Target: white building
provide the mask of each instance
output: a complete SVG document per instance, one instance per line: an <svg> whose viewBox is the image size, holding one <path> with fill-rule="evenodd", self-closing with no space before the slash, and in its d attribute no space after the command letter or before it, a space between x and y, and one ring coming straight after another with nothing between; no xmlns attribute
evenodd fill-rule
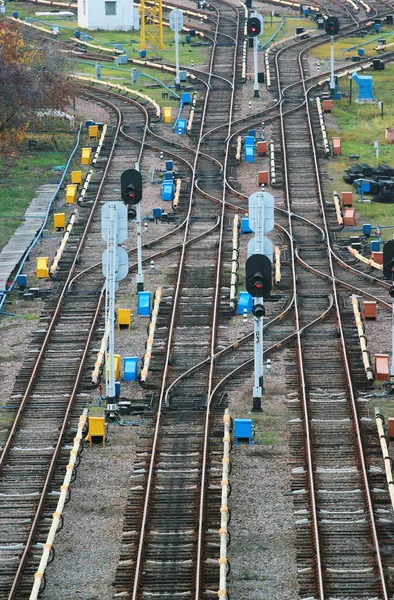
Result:
<svg viewBox="0 0 394 600"><path fill-rule="evenodd" d="M133 29L134 0L78 0L78 26L85 29L94 30L100 29L105 30L120 30L127 31Z"/></svg>

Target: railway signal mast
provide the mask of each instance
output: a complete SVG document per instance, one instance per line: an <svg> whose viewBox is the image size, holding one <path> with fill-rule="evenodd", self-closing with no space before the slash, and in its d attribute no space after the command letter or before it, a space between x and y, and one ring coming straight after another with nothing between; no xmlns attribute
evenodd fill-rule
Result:
<svg viewBox="0 0 394 600"><path fill-rule="evenodd" d="M334 16L329 16L325 21L325 32L331 36L331 69L330 82L329 86L332 94L334 93L335 87L334 64L334 36L339 34L339 22L338 18Z"/></svg>
<svg viewBox="0 0 394 600"><path fill-rule="evenodd" d="M103 273L106 278L105 311L105 321L109 320L109 346L106 355L105 374L106 372L106 395L107 403L111 404L115 403L114 346L115 294L119 286L119 282L127 276L128 270L128 256L126 250L118 245L127 239L127 207L124 203L117 201L105 203L102 208L101 218L102 220L102 238L107 244L107 248L104 252L102 258L102 267Z"/></svg>
<svg viewBox="0 0 394 600"><path fill-rule="evenodd" d="M247 31L248 37L253 39L254 61L254 97L257 98L259 97L258 70L258 37L263 31L263 16L255 12L252 12L249 17L247 23Z"/></svg>
<svg viewBox="0 0 394 600"><path fill-rule="evenodd" d="M257 234L248 243L248 258L246 262L246 289L253 298L254 332L254 379L252 412L262 412L261 403L261 398L264 391L263 342L263 318L265 314L265 308L262 300L269 298L272 285L272 261L273 249L272 242L263 234L272 230L274 223L274 199L272 195L263 191L252 194L249 198L249 227Z"/></svg>
<svg viewBox="0 0 394 600"><path fill-rule="evenodd" d="M141 228L141 213L140 204L142 197L142 177L139 171L139 163L135 163L135 169L128 169L121 174L121 196L123 201L127 207L127 213L128 219L132 220L136 219L137 229L137 274L136 278L137 286L137 291L143 291L144 276L142 270L142 251Z"/></svg>
<svg viewBox="0 0 394 600"><path fill-rule="evenodd" d="M176 59L176 70L175 85L176 89L180 89L180 78L179 55L179 33L183 27L183 14L182 10L176 8L171 10L169 14L169 24L171 31L176 32L174 37L175 41Z"/></svg>

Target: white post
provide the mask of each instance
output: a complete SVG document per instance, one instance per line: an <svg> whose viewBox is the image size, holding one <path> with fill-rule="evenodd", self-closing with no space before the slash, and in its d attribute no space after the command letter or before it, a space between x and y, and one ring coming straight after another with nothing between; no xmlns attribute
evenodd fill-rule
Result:
<svg viewBox="0 0 394 600"><path fill-rule="evenodd" d="M331 68L330 85L329 83L330 90L334 91L335 87L334 68L334 36L331 36Z"/></svg>
<svg viewBox="0 0 394 600"><path fill-rule="evenodd" d="M174 9L176 10L175 15L175 42L176 64L176 72L175 83L176 89L179 89L180 85L180 77L179 56L179 22L178 15L179 17L178 9Z"/></svg>
<svg viewBox="0 0 394 600"><path fill-rule="evenodd" d="M258 74L258 36L256 36L252 39L254 39L254 97L257 98L259 97L259 93Z"/></svg>
<svg viewBox="0 0 394 600"><path fill-rule="evenodd" d="M109 224L108 247L108 259L109 269L107 282L109 303L108 307L109 329L109 382L107 390L107 399L111 400L115 398L114 356L114 323L115 301L116 264L117 217L115 205L111 204L109 208Z"/></svg>
<svg viewBox="0 0 394 600"><path fill-rule="evenodd" d="M253 399L253 405L252 412L262 412L261 405L261 401L263 390L263 317L258 317L254 316L254 376ZM264 222L265 217L264 212L264 206L263 193L257 193L255 225L255 250L256 254L263 254ZM254 307L257 305L263 305L263 298L253 298Z"/></svg>
<svg viewBox="0 0 394 600"><path fill-rule="evenodd" d="M144 287L144 278L142 270L142 249L141 226L141 212L140 201L136 206L136 213L137 235L137 273L136 277L137 287L137 291L143 291ZM135 169L139 171L139 164L137 161L135 164Z"/></svg>

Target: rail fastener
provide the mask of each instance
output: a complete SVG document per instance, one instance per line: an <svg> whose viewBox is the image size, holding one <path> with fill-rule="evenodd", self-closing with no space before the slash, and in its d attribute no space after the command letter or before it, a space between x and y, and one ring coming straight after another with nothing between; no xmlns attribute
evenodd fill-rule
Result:
<svg viewBox="0 0 394 600"><path fill-rule="evenodd" d="M236 155L236 160L241 160L242 139L242 138L243 137L239 136L237 138Z"/></svg>
<svg viewBox="0 0 394 600"><path fill-rule="evenodd" d="M266 82L266 86L268 90L270 89L271 85L271 79L269 61L269 50L267 50L264 55L265 70Z"/></svg>
<svg viewBox="0 0 394 600"><path fill-rule="evenodd" d="M79 202L83 201L87 192L90 182L93 172L93 171L94 170L90 169L85 179L78 201Z"/></svg>
<svg viewBox="0 0 394 600"><path fill-rule="evenodd" d="M280 256L281 252L279 247L275 246L274 254L275 258L275 284L279 284L281 280L281 265Z"/></svg>
<svg viewBox="0 0 394 600"><path fill-rule="evenodd" d="M156 111L156 115L160 120L161 111L160 106L153 99L148 96L137 91L113 82L101 80L98 80L94 78L80 75L71 74L68 76L87 83L91 85L101 85L120 92L124 92L136 95L137 97L147 101L154 106Z"/></svg>
<svg viewBox="0 0 394 600"><path fill-rule="evenodd" d="M336 211L337 219L338 224L342 226L343 226L343 217L341 204L339 195L335 190L333 193L333 199Z"/></svg>
<svg viewBox="0 0 394 600"><path fill-rule="evenodd" d="M66 474L63 483L60 488L60 496L55 511L52 516L52 523L45 543L43 546L43 553L37 571L34 575L34 581L29 600L37 600L40 590L41 584L53 545L56 533L58 529L60 520L66 500L68 491L82 439L83 431L86 424L88 409L84 409L83 414L80 416L76 435L74 438L73 448L70 452L70 459L66 469Z"/></svg>
<svg viewBox="0 0 394 600"><path fill-rule="evenodd" d="M225 600L228 598L227 593L227 587L228 561L227 557L228 535L228 531L227 527L229 520L228 498L229 494L228 475L229 477L230 460L229 456L230 452L230 435L231 419L229 409L225 409L225 413L223 417L224 427L222 468L221 497L221 506L220 510L221 516L221 520L219 533L220 537L220 556L219 560L220 574L218 596L219 600Z"/></svg>
<svg viewBox="0 0 394 600"><path fill-rule="evenodd" d="M347 247L347 248L349 252L359 260L364 263L376 269L383 270L383 265L380 264L376 262L372 259L369 259L365 257L356 250L350 246Z"/></svg>
<svg viewBox="0 0 394 600"><path fill-rule="evenodd" d="M381 448L384 461L385 471L388 488L388 490L390 497L392 509L394 509L394 485L392 467L392 460L388 452L388 445L386 437L384 430L384 417L380 412L378 407L375 407L375 417L379 438Z"/></svg>
<svg viewBox="0 0 394 600"><path fill-rule="evenodd" d="M93 165L96 166L98 159L100 155L105 138L107 130L107 124L104 124L101 136L100 137L97 148L92 161Z"/></svg>
<svg viewBox="0 0 394 600"><path fill-rule="evenodd" d="M276 180L275 159L275 150L274 143L271 139L268 144L269 152L269 160L270 180L270 184L273 186L277 185L276 184Z"/></svg>
<svg viewBox="0 0 394 600"><path fill-rule="evenodd" d="M146 351L144 355L144 362L142 370L141 369L140 380L141 382L145 382L147 378L152 351L157 320L161 298L162 291L160 287L156 291L155 295L151 321L149 327L148 334L148 338L146 347Z"/></svg>
<svg viewBox="0 0 394 600"><path fill-rule="evenodd" d="M181 190L182 181L179 177L176 181L174 198L172 203L173 209L177 208L179 203L180 192Z"/></svg>
<svg viewBox="0 0 394 600"><path fill-rule="evenodd" d="M71 217L64 234L60 245L55 256L52 264L50 268L50 275L54 275L58 268L58 266L70 235L77 217L77 210L75 210Z"/></svg>
<svg viewBox="0 0 394 600"><path fill-rule="evenodd" d="M367 340L364 332L364 328L361 315L359 308L359 304L358 300L355 295L352 295L352 303L355 320L361 348L362 354L362 358L365 372L368 380L371 381L374 379L374 375L373 370L371 365L370 354L367 348Z"/></svg>
<svg viewBox="0 0 394 600"><path fill-rule="evenodd" d="M231 309L235 309L235 299L237 294L237 290L238 276L237 272L239 265L238 261L239 251L239 239L240 219L237 213L234 217L233 222L232 250L231 276L230 293L230 305Z"/></svg>
<svg viewBox="0 0 394 600"><path fill-rule="evenodd" d="M330 148L328 139L326 126L325 124L324 113L322 109L322 106L320 97L316 97L316 105L318 113L321 131L323 139L324 150L327 157L330 153Z"/></svg>
<svg viewBox="0 0 394 600"><path fill-rule="evenodd" d="M103 339L102 337L100 348L97 354L97 359L95 363L94 369L91 375L92 384L96 385L99 379L100 373L103 367L109 338L110 323L108 319L105 325L104 334Z"/></svg>

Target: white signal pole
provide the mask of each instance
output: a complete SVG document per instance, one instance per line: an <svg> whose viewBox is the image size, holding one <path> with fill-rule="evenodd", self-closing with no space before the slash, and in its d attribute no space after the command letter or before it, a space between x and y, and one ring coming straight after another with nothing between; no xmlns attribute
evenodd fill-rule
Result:
<svg viewBox="0 0 394 600"><path fill-rule="evenodd" d="M109 347L108 351L109 357L109 370L106 366L106 394L109 404L115 397L114 355L114 323L115 301L116 260L116 251L117 225L118 221L114 202L109 204L108 243L107 247L108 253L107 281L106 286L106 296L108 293L108 300L109 338Z"/></svg>

